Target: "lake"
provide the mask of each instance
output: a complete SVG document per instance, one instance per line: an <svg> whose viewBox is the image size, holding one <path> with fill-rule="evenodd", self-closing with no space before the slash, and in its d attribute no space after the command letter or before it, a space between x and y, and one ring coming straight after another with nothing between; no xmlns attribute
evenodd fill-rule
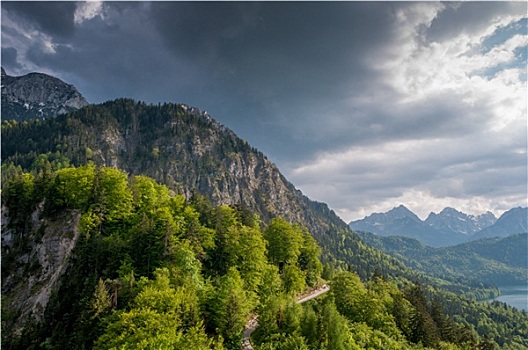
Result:
<svg viewBox="0 0 528 350"><path fill-rule="evenodd" d="M494 299L498 301L503 302L518 309L523 309L528 312L528 285L519 285L515 286L503 286L499 287L501 294L500 296Z"/></svg>

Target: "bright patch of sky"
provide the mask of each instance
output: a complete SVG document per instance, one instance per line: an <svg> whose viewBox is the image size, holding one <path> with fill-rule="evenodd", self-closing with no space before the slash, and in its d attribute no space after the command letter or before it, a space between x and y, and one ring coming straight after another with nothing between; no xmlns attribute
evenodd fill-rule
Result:
<svg viewBox="0 0 528 350"><path fill-rule="evenodd" d="M526 34L526 28L528 28L528 18L523 18L502 27L498 27L493 33L484 39L477 49L481 55L491 55L496 56L500 55L504 58L502 60L498 59L496 63L475 73L489 79L495 78L499 72L509 69L519 69L518 73L521 81L526 81L526 73L528 45L528 40Z"/></svg>
<svg viewBox="0 0 528 350"><path fill-rule="evenodd" d="M87 20L91 20L97 16L103 17L102 10L103 12L103 3L100 1L90 1L84 2L79 3L75 11L74 16L74 24L80 24Z"/></svg>

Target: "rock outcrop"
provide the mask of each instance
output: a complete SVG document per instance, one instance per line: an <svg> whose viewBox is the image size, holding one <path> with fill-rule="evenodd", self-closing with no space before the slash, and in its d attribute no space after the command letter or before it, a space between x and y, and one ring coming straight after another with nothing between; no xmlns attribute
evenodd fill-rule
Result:
<svg viewBox="0 0 528 350"><path fill-rule="evenodd" d="M89 104L86 100L77 90L74 86L66 83L59 79L49 75L40 73L31 73L19 77L9 76L2 67L1 72L1 80L2 86L1 91L2 113L2 120L14 119L20 121L38 118L41 119L53 117L80 109Z"/></svg>
<svg viewBox="0 0 528 350"><path fill-rule="evenodd" d="M2 255L2 289L3 309L8 310L17 310L17 317L3 317L13 324L5 325L16 335L21 333L28 320L33 320L40 322L51 296L58 288L62 277L69 265L70 257L79 237L78 223L80 218L80 214L73 212L64 212L60 219L53 220L40 218L41 214L41 207L35 210L26 226L26 230L16 230L11 227L13 222L8 213L8 209L3 206L2 211L1 233Z"/></svg>

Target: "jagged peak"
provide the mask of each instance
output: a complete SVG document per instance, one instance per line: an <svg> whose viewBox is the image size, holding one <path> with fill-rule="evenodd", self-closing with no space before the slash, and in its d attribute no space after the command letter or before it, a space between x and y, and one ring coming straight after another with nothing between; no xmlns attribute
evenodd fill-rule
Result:
<svg viewBox="0 0 528 350"><path fill-rule="evenodd" d="M402 204L401 204L397 207L395 207L387 212L387 214L396 214L397 216L408 217L413 217L411 218L417 217L415 213L412 212L412 211Z"/></svg>

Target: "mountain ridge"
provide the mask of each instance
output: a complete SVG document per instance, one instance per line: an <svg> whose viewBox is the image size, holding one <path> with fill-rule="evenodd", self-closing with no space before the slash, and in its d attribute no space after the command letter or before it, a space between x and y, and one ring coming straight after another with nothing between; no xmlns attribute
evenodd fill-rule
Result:
<svg viewBox="0 0 528 350"><path fill-rule="evenodd" d="M441 211L438 214L431 212L424 222L439 230L450 230L467 235L472 235L486 227L493 225L497 219L491 211L478 215L469 215L450 207L446 207Z"/></svg>
<svg viewBox="0 0 528 350"><path fill-rule="evenodd" d="M497 219L491 211L478 215L469 215L448 206L438 213L431 212L425 220L422 220L405 206L401 205L383 213L374 213L367 216L363 219L350 222L349 226L354 230L367 231L383 236L398 236L414 238L432 247L449 246L463 243L472 240L481 238L499 236L503 237L512 234L526 232L526 208L514 208L505 212Z"/></svg>
<svg viewBox="0 0 528 350"><path fill-rule="evenodd" d="M214 205L244 205L256 211L265 223L275 216L281 216L291 222L303 223L323 248L323 257L327 260L345 259L351 264L359 264L357 269L362 278L367 278L377 269L385 272L396 269L404 270L403 265L393 259L380 259L377 252L364 245L338 216L325 204L310 200L291 184L267 157L234 134L231 130L217 122L206 111L180 104L170 103L151 105L130 99L119 99L96 105L90 105L70 114L44 120L35 120L24 126L3 120L2 157L5 166L20 167L28 171L42 161L56 162L62 159L75 166L92 162L97 165L117 167L129 173L149 176L188 198L192 197L194 192L205 195ZM20 142L30 138L31 142Z"/></svg>
<svg viewBox="0 0 528 350"><path fill-rule="evenodd" d="M395 257L404 261L406 265L430 275L445 279L451 279L481 281L498 285L518 285L523 283L528 276L527 253L526 249L527 239L527 233L516 234L504 237L483 238L448 247L430 247L413 238L394 236L382 237L369 232L361 231L358 233L362 239L371 245Z"/></svg>

